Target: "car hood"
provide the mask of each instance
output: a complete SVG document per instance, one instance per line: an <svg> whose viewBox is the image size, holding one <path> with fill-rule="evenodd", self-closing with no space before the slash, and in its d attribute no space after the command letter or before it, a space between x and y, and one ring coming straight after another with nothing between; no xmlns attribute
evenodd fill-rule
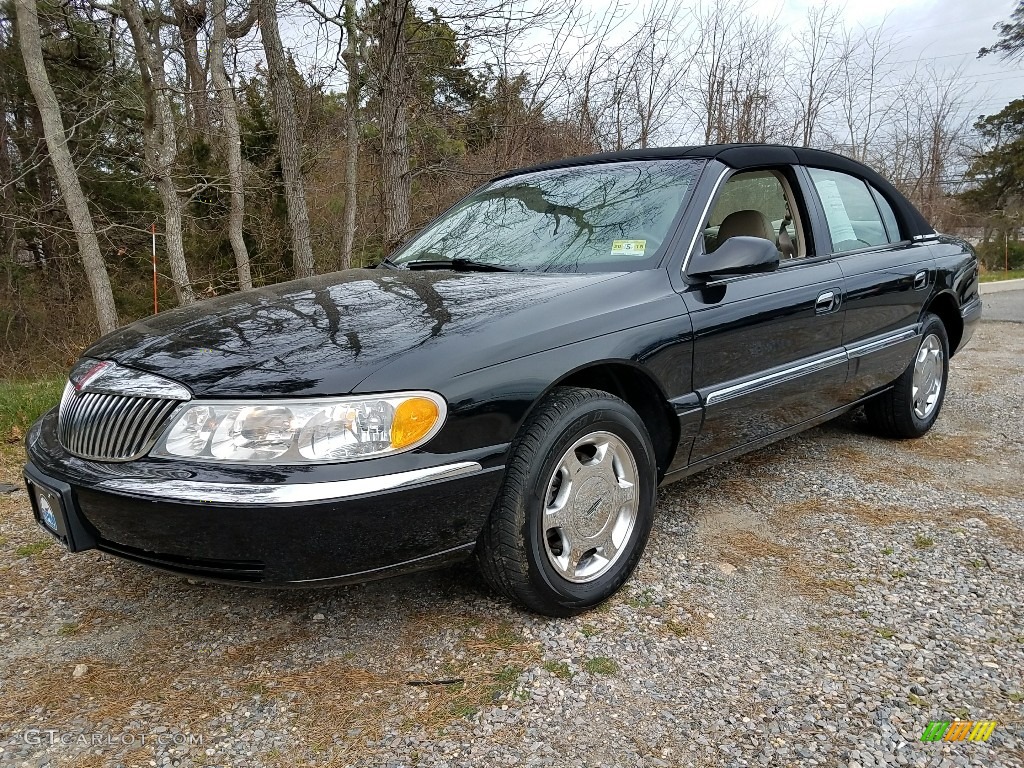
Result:
<svg viewBox="0 0 1024 768"><path fill-rule="evenodd" d="M354 391L362 380L395 361L412 357L435 362L443 358L446 377L603 332L599 327L581 337L579 324L594 313L603 313L619 292L610 286L630 274L481 273L364 269L345 271L233 294L152 316L106 335L84 353L90 358L109 359L184 383L197 395L220 397L258 394L289 395L342 394ZM423 388L440 385L436 382L424 381Z"/></svg>

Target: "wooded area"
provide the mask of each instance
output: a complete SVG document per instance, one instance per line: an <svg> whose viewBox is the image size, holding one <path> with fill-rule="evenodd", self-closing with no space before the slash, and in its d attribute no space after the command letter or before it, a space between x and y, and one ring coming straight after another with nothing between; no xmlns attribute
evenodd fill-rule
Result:
<svg viewBox="0 0 1024 768"><path fill-rule="evenodd" d="M449 0L431 7L408 0L45 0L4 0L0 5L0 294L0 376L66 366L90 338L152 312L150 226L157 226L162 309L235 290L348 267L374 264L440 210L496 173L533 162L602 150L731 141L792 143L837 151L868 163L893 180L942 231L980 231L989 267L1011 250L1024 267L1024 249L1016 244L1024 182L1024 99L980 120L972 109L972 87L960 71L908 63L897 29L849 27L836 6L814 6L799 27L763 17L746 0L604 5L599 12L581 0ZM1020 58L1023 2L984 55Z"/></svg>

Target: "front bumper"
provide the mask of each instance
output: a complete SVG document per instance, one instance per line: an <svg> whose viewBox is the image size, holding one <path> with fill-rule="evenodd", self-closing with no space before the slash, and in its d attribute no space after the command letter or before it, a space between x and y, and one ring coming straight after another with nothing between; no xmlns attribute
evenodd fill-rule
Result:
<svg viewBox="0 0 1024 768"><path fill-rule="evenodd" d="M51 411L34 425L27 438L28 462L25 471L27 484L56 492L64 506L63 528L56 533L73 552L93 548L151 566L204 579L270 586L297 586L364 581L455 561L469 555L497 494L502 474L503 446L445 458L412 454L351 464L315 467L276 467L256 473L253 468L197 466L166 460L147 459L121 464L91 462L69 455L56 440L56 413ZM37 520L39 507L32 493Z"/></svg>

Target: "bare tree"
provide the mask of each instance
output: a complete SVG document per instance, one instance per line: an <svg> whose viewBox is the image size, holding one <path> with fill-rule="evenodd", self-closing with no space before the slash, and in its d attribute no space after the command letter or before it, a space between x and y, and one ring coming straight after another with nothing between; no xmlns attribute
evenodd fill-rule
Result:
<svg viewBox="0 0 1024 768"><path fill-rule="evenodd" d="M679 42L684 33L679 6L663 0L658 0L644 9L644 14L637 27L628 31L627 42L616 46L612 40L602 39L601 67L590 80L588 90L597 104L597 110L589 109L596 117L602 145L610 149L646 148L654 143L657 135L679 116L683 100L683 86L693 52Z"/></svg>
<svg viewBox="0 0 1024 768"><path fill-rule="evenodd" d="M181 40L181 49L186 71L186 102L190 108L193 124L199 136L209 136L211 126L209 111L207 72L202 60L199 49L199 37L204 28L207 18L207 0L197 0L193 2L186 0L171 0L175 24L178 28Z"/></svg>
<svg viewBox="0 0 1024 768"><path fill-rule="evenodd" d="M278 134L277 141L285 192L285 196L292 239L295 274L301 278L314 275L315 266L311 243L309 215L307 207L301 161L301 144L294 95L289 78L288 64L279 32L276 2L272 0L254 0L257 6L260 30L267 63L270 87L272 91Z"/></svg>
<svg viewBox="0 0 1024 768"><path fill-rule="evenodd" d="M960 175L955 171L964 167L965 159L961 153L965 146L971 120L972 108L961 70L940 71L928 66L914 72L901 89L902 96L899 117L873 151L874 164L894 181L928 219L941 229L946 225L950 212L950 192L955 191Z"/></svg>
<svg viewBox="0 0 1024 768"><path fill-rule="evenodd" d="M241 135L234 93L224 64L225 44L228 34L226 0L212 0L212 32L210 38L209 62L215 103L218 107L222 124L223 136L222 149L227 167L230 203L228 223L228 234L236 264L239 286L243 290L253 288L249 255L243 234L245 201L244 182L241 149Z"/></svg>
<svg viewBox="0 0 1024 768"><path fill-rule="evenodd" d="M695 16L698 40L693 43L697 48L694 63L697 116L704 126L704 143L747 142L763 142L780 139L785 121L779 118L778 95L781 91L784 74L778 66L775 52L776 28L774 19L761 19L753 11L750 2L732 2L717 0L713 6L698 9Z"/></svg>
<svg viewBox="0 0 1024 768"><path fill-rule="evenodd" d="M653 143L657 134L679 115L683 94L683 86L690 63L689 57L679 55L680 49L686 50L685 46L678 46L682 33L679 5L661 0L648 8L634 43L636 49L635 64L630 79L632 100L638 123L637 144L644 149Z"/></svg>
<svg viewBox="0 0 1024 768"><path fill-rule="evenodd" d="M378 93L380 134L382 206L384 215L384 246L387 251L394 249L409 230L411 182L408 135L408 108L410 97L407 77L408 51L405 27L407 15L411 9L410 0L381 0L377 13L377 41L374 64Z"/></svg>
<svg viewBox="0 0 1024 768"><path fill-rule="evenodd" d="M107 333L117 328L118 319L109 277L96 235L91 215L68 146L60 109L44 65L36 0L16 0L15 4L21 51L30 88L40 114L48 152L75 234L96 312L101 333Z"/></svg>
<svg viewBox="0 0 1024 768"><path fill-rule="evenodd" d="M175 117L170 95L171 91L164 71L165 57L160 33L165 19L159 7L144 10L139 0L121 0L117 11L124 17L130 31L140 72L145 105L143 128L147 163L152 174L165 212L165 236L168 259L179 304L186 305L195 302L196 298L189 276L182 236L182 203L174 177L174 171L178 153Z"/></svg>
<svg viewBox="0 0 1024 768"><path fill-rule="evenodd" d="M824 109L833 101L842 75L848 50L842 45L842 9L830 7L827 2L819 6L808 7L806 28L799 30L794 36L795 44L791 49L795 55L791 60L797 76L787 77L786 81L800 110L799 140L803 146L809 147L817 133Z"/></svg>
<svg viewBox="0 0 1024 768"><path fill-rule="evenodd" d="M897 47L883 22L876 27L863 29L856 33L846 30L843 35L838 109L844 135L842 139L834 142L845 153L862 162L867 160L870 148L876 146L881 129L890 122L896 102L893 91L899 90L894 84L892 59Z"/></svg>
<svg viewBox="0 0 1024 768"><path fill-rule="evenodd" d="M348 269L351 265L352 253L355 236L358 198L359 116L360 81L360 69L357 20L355 0L345 0L344 13L344 33L347 37L346 48L343 57L348 80L346 91L345 108L346 139L345 186L345 204L340 261L340 269Z"/></svg>

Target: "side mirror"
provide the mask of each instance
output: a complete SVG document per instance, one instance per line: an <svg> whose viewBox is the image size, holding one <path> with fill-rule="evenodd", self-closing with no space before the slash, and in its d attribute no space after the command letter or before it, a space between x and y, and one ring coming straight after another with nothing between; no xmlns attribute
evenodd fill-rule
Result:
<svg viewBox="0 0 1024 768"><path fill-rule="evenodd" d="M735 236L729 238L711 253L698 253L692 257L688 270L688 276L699 279L708 280L748 274L770 272L776 270L780 263L780 254L774 243L764 238L745 236Z"/></svg>

